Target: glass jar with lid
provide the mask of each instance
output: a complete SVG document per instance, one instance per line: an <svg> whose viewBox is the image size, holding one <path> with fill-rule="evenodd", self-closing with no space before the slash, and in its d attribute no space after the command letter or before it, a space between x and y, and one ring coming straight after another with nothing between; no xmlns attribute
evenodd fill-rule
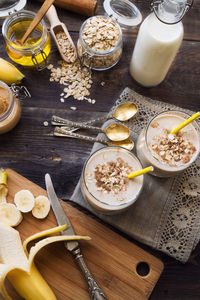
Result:
<svg viewBox="0 0 200 300"><path fill-rule="evenodd" d="M105 16L98 15L91 17L84 22L80 28L79 37L77 45L79 58L80 58L81 66L85 66L90 69L99 70L105 70L110 68L117 64L121 56L122 52L123 45L122 36L122 30L130 31L134 30L137 25L141 22L142 18L141 14L138 10L133 3L127 0L105 0L104 2Z"/></svg>
<svg viewBox="0 0 200 300"><path fill-rule="evenodd" d="M12 60L21 65L31 67L35 66L39 71L47 66L47 58L50 52L51 46L50 41L50 37L45 23L43 19L41 21L34 30L22 46L17 41L21 39L35 16L34 12L23 10L13 14L5 19L2 27L2 31L5 43L7 53Z"/></svg>
<svg viewBox="0 0 200 300"><path fill-rule="evenodd" d="M0 82L0 134L6 133L7 132L11 130L16 126L20 119L21 115L21 106L19 101L12 92L8 85L1 81Z"/></svg>
<svg viewBox="0 0 200 300"><path fill-rule="evenodd" d="M1 0L0 3L0 22L2 18L3 19L4 19L14 13L21 10L26 6L27 0Z"/></svg>

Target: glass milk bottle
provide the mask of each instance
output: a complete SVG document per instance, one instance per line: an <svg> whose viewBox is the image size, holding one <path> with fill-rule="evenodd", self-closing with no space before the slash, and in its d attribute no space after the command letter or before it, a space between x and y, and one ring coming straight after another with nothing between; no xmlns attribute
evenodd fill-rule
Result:
<svg viewBox="0 0 200 300"><path fill-rule="evenodd" d="M164 79L177 53L182 42L184 32L183 25L181 21L185 13L192 4L188 4L186 0L164 0L159 2L157 7L152 0L151 4L154 12L153 12L145 19L140 27L133 53L130 65L130 73L137 82L146 87L151 87L160 84Z"/></svg>

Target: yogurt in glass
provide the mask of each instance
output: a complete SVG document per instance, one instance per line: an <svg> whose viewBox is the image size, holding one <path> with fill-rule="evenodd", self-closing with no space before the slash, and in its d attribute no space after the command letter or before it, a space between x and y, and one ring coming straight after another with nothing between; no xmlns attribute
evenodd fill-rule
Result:
<svg viewBox="0 0 200 300"><path fill-rule="evenodd" d="M136 147L138 157L144 166L152 165L154 169L153 175L161 177L168 177L177 175L188 167L194 162L198 155L200 150L200 137L198 124L194 121L175 134L170 134L171 131L191 116L181 111L166 111L155 116L141 133L138 139Z"/></svg>
<svg viewBox="0 0 200 300"><path fill-rule="evenodd" d="M134 154L123 148L114 146L112 147L105 147L93 153L89 158L84 166L81 178L81 186L82 194L91 206L102 213L118 213L126 209L136 201L143 187L143 175L137 177L133 179L128 179L127 175L133 172L140 171L142 167L139 161Z"/></svg>

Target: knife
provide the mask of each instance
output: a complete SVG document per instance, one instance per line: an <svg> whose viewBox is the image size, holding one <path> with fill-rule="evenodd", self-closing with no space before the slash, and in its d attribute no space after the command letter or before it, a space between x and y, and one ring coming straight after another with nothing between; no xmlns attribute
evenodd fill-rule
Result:
<svg viewBox="0 0 200 300"><path fill-rule="evenodd" d="M105 300L107 299L104 294L104 293L98 284L93 277L88 268L85 262L82 254L80 249L79 242L77 241L67 241L63 243L65 244L65 246L70 253L72 254L76 261L88 285L90 296L92 300ZM57 220L58 225L61 225L68 224L68 225L67 229L63 230L60 234L67 235L73 235L76 233L75 232L70 221L64 211L59 201L55 192L51 178L49 174L45 174L45 181L47 193L54 213Z"/></svg>

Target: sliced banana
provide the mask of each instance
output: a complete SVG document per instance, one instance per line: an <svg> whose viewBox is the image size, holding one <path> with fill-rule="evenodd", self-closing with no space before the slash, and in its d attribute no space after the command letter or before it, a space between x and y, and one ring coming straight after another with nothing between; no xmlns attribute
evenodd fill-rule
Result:
<svg viewBox="0 0 200 300"><path fill-rule="evenodd" d="M20 224L23 218L23 217L21 213L14 204L8 203L0 203L0 222L8 225L12 227L14 227Z"/></svg>
<svg viewBox="0 0 200 300"><path fill-rule="evenodd" d="M22 212L27 213L25 212L29 212L33 209L35 202L35 200L33 194L28 190L21 190L15 194L14 199L14 203L15 203L17 208Z"/></svg>
<svg viewBox="0 0 200 300"><path fill-rule="evenodd" d="M35 204L32 210L32 212L33 216L39 219L43 219L43 218L47 217L48 214L50 210L50 202L48 198L45 196L41 195L35 198Z"/></svg>

